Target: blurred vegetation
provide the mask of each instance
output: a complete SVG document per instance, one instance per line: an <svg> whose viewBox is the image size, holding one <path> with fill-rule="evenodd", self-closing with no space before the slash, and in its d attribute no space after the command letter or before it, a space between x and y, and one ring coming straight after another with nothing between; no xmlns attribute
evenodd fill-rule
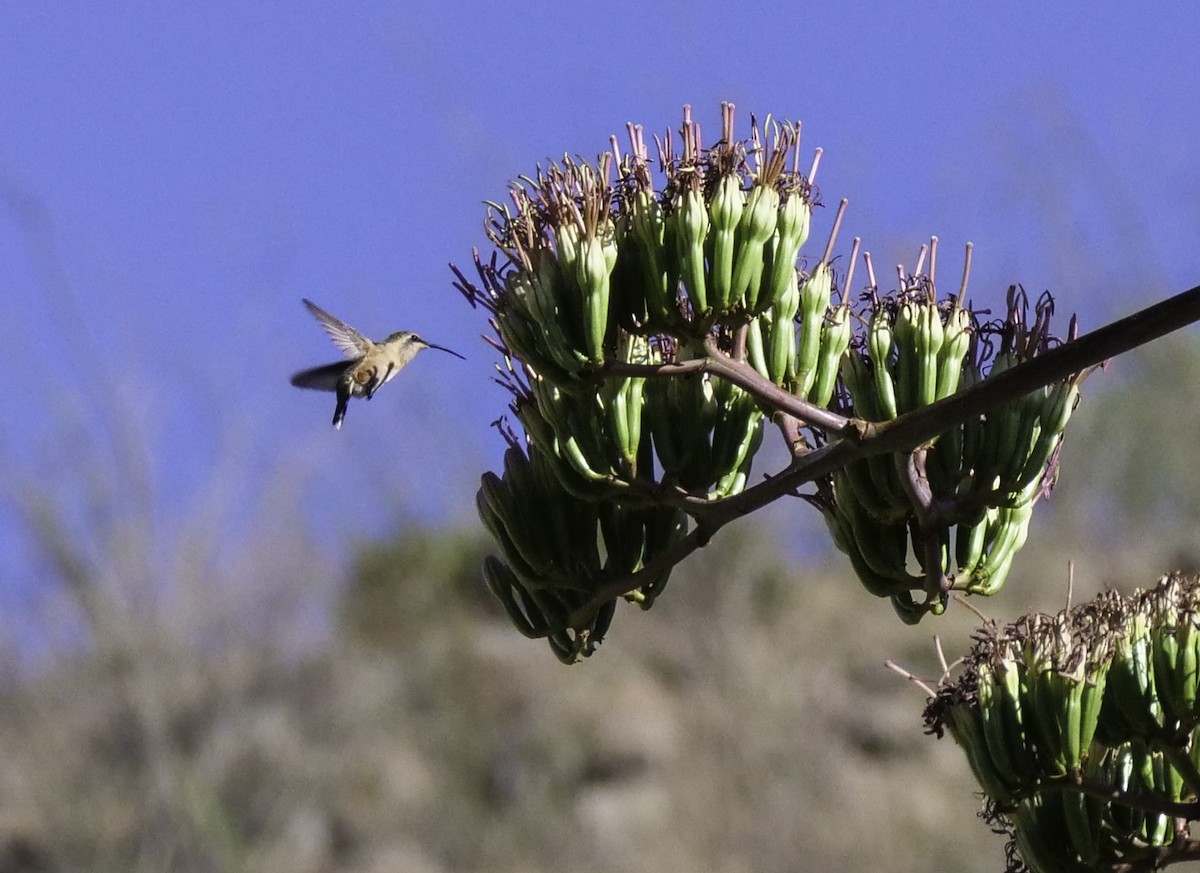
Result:
<svg viewBox="0 0 1200 873"><path fill-rule="evenodd" d="M962 652L976 619L961 607L916 629L902 626L886 604L866 595L837 556L793 554L787 533L743 521L684 564L652 612L623 605L598 657L570 669L557 663L543 643L517 636L477 579L477 564L488 547L481 531L405 529L361 550L343 585L322 601L320 582L332 575L315 556L303 524L277 508L301 502L286 488L261 515L244 519L245 554L219 556L201 533L226 522L215 510L175 539L134 510L118 519L72 512L82 501L21 488L4 494L19 510L60 604L42 620L84 629L44 655L37 669L7 678L0 711L0 871L348 871L579 871L996 870L1002 867L1001 840L975 819L979 797L957 747L921 734L921 694L882 668L888 657L927 677L938 672L929 635L939 633L951 658ZM1076 597L1102 586L1144 587L1168 569L1200 562L1200 468L1193 453L1200 416L1200 351L1191 333L1122 359L1090 380L1064 449L1062 485L1036 513L1030 540L1002 596L975 604L999 618L1062 605L1068 559L1076 561ZM797 505L790 520L806 543L821 520ZM323 632L312 627L318 608L334 616ZM56 637L54 627L13 630Z"/></svg>

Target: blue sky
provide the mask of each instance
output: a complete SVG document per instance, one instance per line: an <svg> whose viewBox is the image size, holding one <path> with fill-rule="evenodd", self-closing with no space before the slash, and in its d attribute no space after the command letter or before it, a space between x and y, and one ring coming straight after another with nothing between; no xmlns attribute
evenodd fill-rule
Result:
<svg viewBox="0 0 1200 873"><path fill-rule="evenodd" d="M507 180L564 151L593 157L631 119L657 131L676 126L686 101L715 140L719 100L735 101L744 132L750 112L803 120L805 150L826 149L818 181L826 203L851 198L843 239L859 234L882 265L911 260L920 243L936 232L951 264L966 239L976 243L972 297L985 300L1013 282L1057 293L1061 311L1080 310L1085 329L1200 282L1200 81L1195 60L1200 15L1189 4L1067 3L948 4L524 3L520 4L247 2L92 4L9 0L0 12L0 314L9 327L0 346L0 386L9 408L0 425L7 488L35 482L73 501L89 466L108 462L70 428L93 432L96 406L107 407L110 425L133 432L167 530L211 496L213 472L233 450L240 457L232 514L219 523L235 530L273 474L304 481L295 498L299 522L338 559L344 540L385 533L405 519L473 522L472 494L480 471L498 463L503 447L487 425L503 408L503 394L489 382L493 357L478 338L485 326L450 287L447 262L469 263L472 245L482 245L483 199L502 199ZM340 434L329 427L332 399L287 387L289 372L337 357L298 301L306 295L371 336L409 328L467 354L468 362L430 352L370 404L354 404ZM42 576L9 509L0 505L0 591L36 596ZM828 232L830 209L818 217L817 238Z"/></svg>

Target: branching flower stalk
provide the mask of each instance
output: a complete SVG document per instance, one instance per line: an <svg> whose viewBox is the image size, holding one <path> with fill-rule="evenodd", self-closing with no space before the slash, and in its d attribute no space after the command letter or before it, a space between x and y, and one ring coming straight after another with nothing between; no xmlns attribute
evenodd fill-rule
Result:
<svg viewBox="0 0 1200 873"><path fill-rule="evenodd" d="M752 119L749 139L736 138L733 105L723 103L721 138L708 150L687 107L678 134L653 135L654 162L642 127L629 125L627 151L616 143L594 163L567 156L511 184L508 204L490 203L485 229L495 249L486 260L476 251L474 279L454 268L457 289L487 314L514 423L500 423L509 445L503 475L485 475L477 504L501 551L484 565L485 579L522 633L548 639L556 655L568 663L595 652L621 597L649 609L675 565L730 522L784 496L799 496L820 510L834 539L869 592L890 599L905 622L943 611L952 591L990 594L1000 589L1028 532L1033 505L1055 482L1062 437L1086 374L1103 360L1200 317L1200 288L1088 336L1058 341L1049 330L1054 301L1046 294L1031 304L1022 289L1009 288L1003 317L984 322L966 301L971 248L957 293L938 297L938 240L922 248L914 270L897 269L898 286L884 294L865 254L869 285L858 292L834 255L844 200L820 258L808 263L801 256L820 199L813 184L821 153L801 172L799 123ZM755 482L750 473L769 421L786 439L791 460L785 468Z"/></svg>

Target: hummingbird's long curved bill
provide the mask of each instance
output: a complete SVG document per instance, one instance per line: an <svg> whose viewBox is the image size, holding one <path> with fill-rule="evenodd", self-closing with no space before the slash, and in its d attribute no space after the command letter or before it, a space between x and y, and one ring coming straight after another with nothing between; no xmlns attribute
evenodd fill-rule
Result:
<svg viewBox="0 0 1200 873"><path fill-rule="evenodd" d="M463 360L466 360L465 356L461 355L461 354L446 347L428 342L424 340L421 340L426 347L433 349L440 350L455 356Z"/></svg>

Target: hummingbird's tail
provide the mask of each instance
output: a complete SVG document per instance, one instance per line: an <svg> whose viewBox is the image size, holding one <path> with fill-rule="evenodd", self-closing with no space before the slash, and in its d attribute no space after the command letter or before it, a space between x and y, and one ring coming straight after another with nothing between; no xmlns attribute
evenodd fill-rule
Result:
<svg viewBox="0 0 1200 873"><path fill-rule="evenodd" d="M340 430L345 416L350 396L348 380L343 379L338 381L337 386L337 402L332 422L335 429Z"/></svg>
<svg viewBox="0 0 1200 873"><path fill-rule="evenodd" d="M321 366L297 372L292 375L290 381L293 386L306 389L329 391L337 393L337 403L333 419L334 428L340 429L351 394L351 385L347 373L355 364L354 360Z"/></svg>
<svg viewBox="0 0 1200 873"><path fill-rule="evenodd" d="M339 379L353 362L342 361L296 372L290 377L290 383L296 387L306 389L328 391L337 391Z"/></svg>

